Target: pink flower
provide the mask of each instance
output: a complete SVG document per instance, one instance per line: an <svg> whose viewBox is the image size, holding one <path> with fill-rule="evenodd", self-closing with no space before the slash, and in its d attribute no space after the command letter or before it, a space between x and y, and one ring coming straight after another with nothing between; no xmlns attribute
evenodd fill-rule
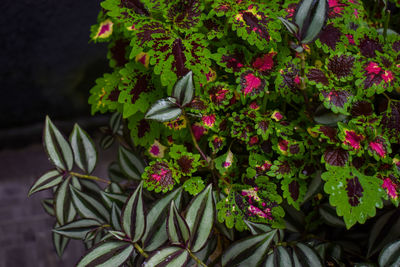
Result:
<svg viewBox="0 0 400 267"><path fill-rule="evenodd" d="M283 116L279 111L274 111L272 115L271 114L271 118L275 120L275 121L279 121L282 120Z"/></svg>
<svg viewBox="0 0 400 267"><path fill-rule="evenodd" d="M166 149L166 147L164 146L156 140L154 140L154 142L150 147L148 150L149 153L152 157L157 158L163 158L164 156L164 152Z"/></svg>
<svg viewBox="0 0 400 267"><path fill-rule="evenodd" d="M212 115L204 116L202 118L203 123L208 127L210 127L210 128L214 126L216 119L215 115L213 113Z"/></svg>
<svg viewBox="0 0 400 267"><path fill-rule="evenodd" d="M248 207L248 211L254 215L258 216L263 218L272 220L272 215L271 217L270 209L267 208L267 209L263 211L256 207L256 206L251 205Z"/></svg>
<svg viewBox="0 0 400 267"><path fill-rule="evenodd" d="M262 57L258 58L253 62L252 66L256 69L260 71L266 71L272 69L273 65L274 65L273 58L276 54L276 52L271 52L267 54L266 54Z"/></svg>
<svg viewBox="0 0 400 267"><path fill-rule="evenodd" d="M373 62L370 62L366 68L366 70L368 73L369 74L379 74L381 71L382 70L377 63Z"/></svg>
<svg viewBox="0 0 400 267"><path fill-rule="evenodd" d="M397 200L398 196L396 188L397 187L395 183L389 178L385 178L382 185L382 188L386 189L387 194L392 198Z"/></svg>
<svg viewBox="0 0 400 267"><path fill-rule="evenodd" d="M253 101L250 105L249 107L254 110L258 110L259 108L259 106L256 101Z"/></svg>
<svg viewBox="0 0 400 267"><path fill-rule="evenodd" d="M229 150L226 158L222 165L224 168L228 168L231 167L231 166L233 162L233 153Z"/></svg>
<svg viewBox="0 0 400 267"><path fill-rule="evenodd" d="M94 38L94 39L101 38L105 38L109 37L112 33L113 31L113 23L111 20L107 19L108 20L103 21L100 25L97 33Z"/></svg>
<svg viewBox="0 0 400 267"><path fill-rule="evenodd" d="M392 81L394 77L391 71L384 71L384 72L381 76L384 81L386 82L390 82Z"/></svg>
<svg viewBox="0 0 400 267"><path fill-rule="evenodd" d="M252 136L250 139L249 145L251 146L257 144L259 140L257 136Z"/></svg>
<svg viewBox="0 0 400 267"><path fill-rule="evenodd" d="M380 142L370 142L369 145L369 147L381 157L384 158L386 153L384 145Z"/></svg>
<svg viewBox="0 0 400 267"><path fill-rule="evenodd" d="M359 135L354 132L355 131L349 130L345 130L345 144L347 144L354 148L355 149L360 149L360 142L365 138L361 135Z"/></svg>
<svg viewBox="0 0 400 267"><path fill-rule="evenodd" d="M294 82L298 85L300 85L301 81L300 77L297 75L296 76L294 79Z"/></svg>
<svg viewBox="0 0 400 267"><path fill-rule="evenodd" d="M359 16L358 10L356 9L354 9L354 14L357 19Z"/></svg>
<svg viewBox="0 0 400 267"><path fill-rule="evenodd" d="M349 42L349 44L354 45L355 45L355 42L352 35L350 34L346 34L346 36Z"/></svg>
<svg viewBox="0 0 400 267"><path fill-rule="evenodd" d="M261 84L261 80L253 74L251 72L244 77L245 79L245 85L244 92L245 96L250 93L255 89L259 87Z"/></svg>
<svg viewBox="0 0 400 267"><path fill-rule="evenodd" d="M207 132L207 129L203 127L200 123L196 123L192 125L192 129L195 137L197 142L198 141L199 141L202 136Z"/></svg>
<svg viewBox="0 0 400 267"><path fill-rule="evenodd" d="M287 153L288 147L288 141L283 139L279 141L278 146L279 150L284 153Z"/></svg>

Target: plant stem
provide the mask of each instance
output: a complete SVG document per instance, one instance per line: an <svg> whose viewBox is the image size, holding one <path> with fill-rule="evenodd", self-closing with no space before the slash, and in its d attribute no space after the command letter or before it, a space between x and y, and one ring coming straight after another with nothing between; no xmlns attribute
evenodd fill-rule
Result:
<svg viewBox="0 0 400 267"><path fill-rule="evenodd" d="M204 267L206 267L208 266L204 263L196 256L188 249L187 250L189 254L196 262L198 264Z"/></svg>
<svg viewBox="0 0 400 267"><path fill-rule="evenodd" d="M192 139L194 145L198 151L201 155L204 160L208 163L209 163L209 161L204 153L201 149L197 142L197 141L194 134L191 126L192 126L190 121L187 115L183 112L184 117L187 122L188 126Z"/></svg>
<svg viewBox="0 0 400 267"><path fill-rule="evenodd" d="M149 256L137 243L134 243L134 246L138 252L146 258L150 257Z"/></svg>
<svg viewBox="0 0 400 267"><path fill-rule="evenodd" d="M70 175L80 178L85 179L93 180L109 184L110 184L112 183L108 180L103 179L95 176L87 175L82 174L74 172L69 172Z"/></svg>

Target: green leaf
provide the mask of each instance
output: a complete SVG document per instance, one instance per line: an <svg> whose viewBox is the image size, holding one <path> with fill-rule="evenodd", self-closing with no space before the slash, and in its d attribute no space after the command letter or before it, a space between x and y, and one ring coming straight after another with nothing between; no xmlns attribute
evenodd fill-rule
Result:
<svg viewBox="0 0 400 267"><path fill-rule="evenodd" d="M177 207L181 206L180 205L182 194L182 188L178 188L161 199L153 206L147 215L146 224L146 231L142 238L145 251L153 251L157 249L167 241L168 237L166 229L166 224L168 207L173 199Z"/></svg>
<svg viewBox="0 0 400 267"><path fill-rule="evenodd" d="M76 239L84 239L88 232L97 228L102 225L101 224L100 222L94 219L78 219L78 220L70 222L62 226L53 229L53 232L57 233L69 238Z"/></svg>
<svg viewBox="0 0 400 267"><path fill-rule="evenodd" d="M318 35L322 29L325 23L328 9L328 4L326 0L319 0L318 5L309 27L308 28L304 38L301 41L301 43L306 44L312 42Z"/></svg>
<svg viewBox="0 0 400 267"><path fill-rule="evenodd" d="M70 137L70 141L73 152L75 157L75 161L79 168L86 172L84 173L90 174L93 170L97 162L97 152L94 144L92 140L87 133L76 124L75 125Z"/></svg>
<svg viewBox="0 0 400 267"><path fill-rule="evenodd" d="M315 250L306 245L301 243L297 243L293 248L294 254L293 252L295 266L314 267L319 267L323 266L321 260Z"/></svg>
<svg viewBox="0 0 400 267"><path fill-rule="evenodd" d="M369 176L365 175L354 168L336 167L330 167L328 171L322 174L322 179L325 180L324 191L330 195L329 200L331 205L336 207L337 214L343 217L347 228L353 226L356 222L363 223L368 219L366 218L375 216L377 207L380 208L383 206L382 198L385 197L385 192L381 186L382 184L382 180L374 176Z"/></svg>
<svg viewBox="0 0 400 267"><path fill-rule="evenodd" d="M84 218L89 218L96 219L102 222L109 222L109 211L105 208L103 204L96 199L89 195L81 191L74 187L75 186L70 185L70 190L72 195L72 199L75 207L80 216Z"/></svg>
<svg viewBox="0 0 400 267"><path fill-rule="evenodd" d="M331 126L336 126L338 122L340 122L344 120L347 116L343 114L339 113L337 114L330 111L328 112L323 114L317 115L314 116L314 121L319 124Z"/></svg>
<svg viewBox="0 0 400 267"><path fill-rule="evenodd" d="M285 26L291 34L296 35L298 33L299 29L297 25L281 17L278 17L278 18Z"/></svg>
<svg viewBox="0 0 400 267"><path fill-rule="evenodd" d="M154 103L148 111L145 116L146 119L156 120L161 122L165 122L173 120L180 116L182 112L181 108L180 108L174 103L167 99L160 99Z"/></svg>
<svg viewBox="0 0 400 267"><path fill-rule="evenodd" d="M318 192L322 185L321 174L321 170L317 171L313 179L309 185L308 186L308 190L305 195L304 198L303 202L305 202L315 195Z"/></svg>
<svg viewBox="0 0 400 267"><path fill-rule="evenodd" d="M54 199L43 199L42 201L41 199L41 203L46 213L47 213L51 216L55 216L54 203Z"/></svg>
<svg viewBox="0 0 400 267"><path fill-rule="evenodd" d="M122 118L122 114L118 112L114 112L116 113L113 113L110 119L109 124L111 130L113 134L116 134L121 127Z"/></svg>
<svg viewBox="0 0 400 267"><path fill-rule="evenodd" d="M122 171L119 164L117 162L113 162L109 165L108 170L108 174L110 178L110 180L116 183L118 183L126 180L125 174Z"/></svg>
<svg viewBox="0 0 400 267"><path fill-rule="evenodd" d="M141 175L144 171L145 166L143 162L133 153L125 148L121 146L120 146L119 150L118 159L121 169L128 177L132 179L139 180L141 179Z"/></svg>
<svg viewBox="0 0 400 267"><path fill-rule="evenodd" d="M125 202L126 204L126 200L129 198L125 195L112 193L105 192L103 191L102 190L101 195L108 208L111 208L113 204L117 204L118 206L122 207Z"/></svg>
<svg viewBox="0 0 400 267"><path fill-rule="evenodd" d="M305 219L305 214L300 210L295 209L293 206L285 204L284 206L285 214L285 228L290 231L295 232L303 232L305 224L306 224Z"/></svg>
<svg viewBox="0 0 400 267"><path fill-rule="evenodd" d="M145 267L160 266L167 267L186 266L186 264L189 259L189 255L188 251L182 248L173 246L169 246L160 250L155 251L143 264L142 266Z"/></svg>
<svg viewBox="0 0 400 267"><path fill-rule="evenodd" d="M39 178L36 181L31 187L30 192L29 190L28 196L32 195L34 193L51 188L57 185L62 182L63 178L63 176L56 170L52 170L47 172Z"/></svg>
<svg viewBox="0 0 400 267"><path fill-rule="evenodd" d="M226 223L221 222L217 219L214 223L215 223L215 227L226 237L230 240L233 241L234 239L234 229L230 228L229 228L224 224ZM217 207L217 203L223 199L225 199L225 196L221 193L217 194L219 193L215 190L213 191L214 199L214 206ZM218 219L218 215L217 213L217 217Z"/></svg>
<svg viewBox="0 0 400 267"><path fill-rule="evenodd" d="M294 20L295 22L298 26L300 30L300 32L304 32L303 31L304 22L309 19L309 17L311 10L312 4L314 0L304 0L302 1L301 1L296 11L295 17Z"/></svg>
<svg viewBox="0 0 400 267"><path fill-rule="evenodd" d="M268 232L272 230L272 229L269 225L260 223L256 223L246 220L244 220L244 221L248 227L252 235L256 235Z"/></svg>
<svg viewBox="0 0 400 267"><path fill-rule="evenodd" d="M200 178L202 177L191 177L191 178L185 181L183 185L183 187L185 190L185 191L194 196L198 194L200 192L205 188L204 181Z"/></svg>
<svg viewBox="0 0 400 267"><path fill-rule="evenodd" d="M343 219L337 216L336 209L333 207L328 203L323 203L325 204L320 205L319 210L318 210L321 217L324 221L327 224L332 226L342 228L340 227L345 227L346 225L343 220Z"/></svg>
<svg viewBox="0 0 400 267"><path fill-rule="evenodd" d="M74 182L79 187L79 183L76 178L72 177L67 177L58 187L55 193L54 203L55 215L59 224L62 225L73 220L76 215L76 211L72 203L71 194L69 188L70 183Z"/></svg>
<svg viewBox="0 0 400 267"><path fill-rule="evenodd" d="M62 257L63 253L65 250L68 244L70 239L54 232L53 231L52 236L53 244L55 248L56 252L59 257ZM57 222L54 227L55 228L59 227L60 226Z"/></svg>
<svg viewBox="0 0 400 267"><path fill-rule="evenodd" d="M118 241L114 241L112 242L104 242L100 243L87 252L80 260L77 265L77 267L91 266L95 261L95 266L100 267L119 266L123 264L129 257L132 253L134 249L133 245L129 243Z"/></svg>
<svg viewBox="0 0 400 267"><path fill-rule="evenodd" d="M118 231L122 230L121 224L120 221L121 215L121 211L119 207L114 203L112 203L110 218L110 222L111 226L114 230L118 230Z"/></svg>
<svg viewBox="0 0 400 267"><path fill-rule="evenodd" d="M387 245L381 252L379 256L378 262L380 267L393 267L400 266L400 240L397 240Z"/></svg>
<svg viewBox="0 0 400 267"><path fill-rule="evenodd" d="M295 266L292 260L291 253L288 249L287 247L280 246L276 246L278 247L274 248L273 253L269 255L263 266L268 267L278 267Z"/></svg>
<svg viewBox="0 0 400 267"><path fill-rule="evenodd" d="M380 217L373 226L369 235L368 244L368 248L367 257L370 257L379 251L387 244L399 238L400 238L400 214L396 209L391 211L387 212Z"/></svg>
<svg viewBox="0 0 400 267"><path fill-rule="evenodd" d="M109 135L106 135L102 137L100 141L100 147L104 150L108 149L114 142L114 137Z"/></svg>
<svg viewBox="0 0 400 267"><path fill-rule="evenodd" d="M57 128L52 122L47 115L46 118L43 136L43 142L45 150L48 155L50 160L52 161L55 166L62 170L71 170L73 165L73 154L70 146L66 140Z"/></svg>
<svg viewBox="0 0 400 267"><path fill-rule="evenodd" d="M268 252L268 248L273 238L276 233L276 229L266 233L248 237L237 242L233 244L226 250L222 256L222 266L258 266L262 261L264 257Z"/></svg>
<svg viewBox="0 0 400 267"><path fill-rule="evenodd" d="M190 70L188 73L178 80L174 86L172 95L178 102L182 107L187 106L185 105L190 104L193 99L195 90L193 82L193 74Z"/></svg>
<svg viewBox="0 0 400 267"><path fill-rule="evenodd" d="M169 239L170 240L172 244L178 244L186 246L190 238L190 232L187 224L185 220L179 213L175 206L175 204L173 200L172 199L170 206L168 215L167 220L167 231Z"/></svg>
<svg viewBox="0 0 400 267"><path fill-rule="evenodd" d="M146 217L144 212L143 201L142 193L143 183L140 183L136 190L135 190L126 203L123 209L122 214L122 228L129 238L131 238L132 242L137 242L143 235L145 230L146 222Z"/></svg>
<svg viewBox="0 0 400 267"><path fill-rule="evenodd" d="M215 213L215 209L213 200L212 185L210 184L200 193L194 198L188 206L187 211L185 217L187 223L190 230L191 236L190 248L192 252L196 252L200 250L206 243L208 238L211 234L214 222Z"/></svg>

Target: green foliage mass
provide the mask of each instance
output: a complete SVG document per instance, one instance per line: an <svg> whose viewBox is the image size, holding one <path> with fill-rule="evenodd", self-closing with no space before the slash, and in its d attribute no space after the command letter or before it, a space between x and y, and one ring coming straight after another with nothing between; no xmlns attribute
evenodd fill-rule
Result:
<svg viewBox="0 0 400 267"><path fill-rule="evenodd" d="M190 266L194 264L225 266L368 266L378 262L383 266L398 266L400 255L399 237L400 145L400 35L390 29L400 1L373 1L373 7L356 0L258 0L191 0L104 0L95 25L91 29L91 41L109 43L108 57L112 71L97 79L88 99L93 113L113 113L100 144L105 149L116 141L120 145L117 161L110 165L108 179L91 176L98 158L93 141L79 126L75 126L68 143L48 117L45 124L44 141L45 149L54 167L35 182L29 194L53 187L54 198L43 201L44 209L57 220L52 234L57 252L61 255L70 238L82 239L90 250L81 259L77 266L96 264L103 266ZM107 183L102 189L92 180ZM80 168L82 173L76 172L73 166Z"/></svg>

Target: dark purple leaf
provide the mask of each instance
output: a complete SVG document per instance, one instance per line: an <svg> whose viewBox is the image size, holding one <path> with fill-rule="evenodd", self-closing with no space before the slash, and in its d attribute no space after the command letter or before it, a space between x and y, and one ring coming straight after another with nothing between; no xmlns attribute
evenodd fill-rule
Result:
<svg viewBox="0 0 400 267"><path fill-rule="evenodd" d="M184 53L185 48L182 43L182 40L178 38L174 42L172 46L172 53L175 59L172 63L172 66L174 70L178 77L182 77L190 71L185 67L186 57Z"/></svg>
<svg viewBox="0 0 400 267"><path fill-rule="evenodd" d="M366 77L364 81L364 89L367 89L371 87L375 84L375 85L379 85L381 83L383 79L381 75L378 75L365 73L364 76L366 76Z"/></svg>
<svg viewBox="0 0 400 267"><path fill-rule="evenodd" d="M329 24L323 29L319 36L321 43L325 44L329 47L334 50L336 49L336 44L339 42L342 35L342 33L339 29L335 27L331 24Z"/></svg>
<svg viewBox="0 0 400 267"><path fill-rule="evenodd" d="M384 131L389 133L390 135L395 137L398 138L400 134L400 101L396 101L392 100L387 110L383 115L381 123L382 126Z"/></svg>
<svg viewBox="0 0 400 267"><path fill-rule="evenodd" d="M150 81L151 77L150 75L143 74L136 79L136 82L134 86L131 90L129 94L132 96L131 99L131 103L134 104L138 100L142 93L146 93L154 90L154 87Z"/></svg>
<svg viewBox="0 0 400 267"><path fill-rule="evenodd" d="M300 73L299 69L293 64L289 63L291 64L288 64L284 72L282 73L281 74L283 78L283 85L282 83L281 87L287 86L292 92L297 92L299 88L300 82L300 76L299 78Z"/></svg>
<svg viewBox="0 0 400 267"><path fill-rule="evenodd" d="M289 185L289 189L290 195L293 200L293 201L297 201L297 200L299 196L299 190L300 186L299 183L295 180L293 180Z"/></svg>
<svg viewBox="0 0 400 267"><path fill-rule="evenodd" d="M149 120L143 119L139 121L138 126L138 136L139 138L143 138L146 134L146 133L150 131L150 125L148 121Z"/></svg>
<svg viewBox="0 0 400 267"><path fill-rule="evenodd" d="M202 1L194 0L187 1L178 1L170 6L168 12L167 17L170 21L172 23L176 26L184 30L188 30L194 28L199 22L202 11L201 4Z"/></svg>
<svg viewBox="0 0 400 267"><path fill-rule="evenodd" d="M319 131L325 136L329 138L332 142L336 142L338 141L336 135L337 137L337 130L335 128L328 126L322 126L317 130Z"/></svg>
<svg viewBox="0 0 400 267"><path fill-rule="evenodd" d="M354 64L355 58L351 56L341 55L339 56L335 55L334 57L330 59L328 65L328 69L335 75L339 78L347 77L348 76L353 75L353 71L352 71Z"/></svg>
<svg viewBox="0 0 400 267"><path fill-rule="evenodd" d="M351 95L348 91L344 90L339 90L333 89L330 91L322 91L322 94L325 98L330 104L338 107L343 108L348 101L348 99Z"/></svg>
<svg viewBox="0 0 400 267"><path fill-rule="evenodd" d="M379 42L378 40L374 39L374 40L369 38L368 36L364 36L364 38L360 40L359 47L360 50L362 55L369 58L372 58L376 56L376 51L383 52L383 50L382 46Z"/></svg>
<svg viewBox="0 0 400 267"><path fill-rule="evenodd" d="M341 167L345 166L349 158L349 155L347 151L340 148L336 148L332 147L326 150L324 154L324 159L327 164L334 166L341 166Z"/></svg>
<svg viewBox="0 0 400 267"><path fill-rule="evenodd" d="M373 109L372 104L367 101L363 101L358 101L353 104L351 112L352 116L368 116L372 114L373 113Z"/></svg>
<svg viewBox="0 0 400 267"><path fill-rule="evenodd" d="M245 67L243 62L244 55L240 53L238 53L234 55L223 55L221 59L221 63L226 63L226 67L230 69L232 69L233 72L240 72L241 68Z"/></svg>
<svg viewBox="0 0 400 267"><path fill-rule="evenodd" d="M130 42L129 41L124 39L120 39L119 41L118 39L110 49L111 54L113 59L116 61L116 65L117 67L121 67L128 63L128 60L126 56L127 48L128 47Z"/></svg>
<svg viewBox="0 0 400 267"><path fill-rule="evenodd" d="M392 47L395 52L400 52L400 41L397 41L393 43Z"/></svg>
<svg viewBox="0 0 400 267"><path fill-rule="evenodd" d="M190 174L191 173L193 168L193 164L194 158L191 158L185 155L183 156L177 160L177 162L182 172L182 173L186 174Z"/></svg>
<svg viewBox="0 0 400 267"><path fill-rule="evenodd" d="M142 3L138 0L121 0L121 6L124 7L131 9L136 13L140 15L150 16L149 15L149 13L145 7L143 3Z"/></svg>
<svg viewBox="0 0 400 267"><path fill-rule="evenodd" d="M353 176L355 177L351 179L346 179L347 183L346 189L347 191L347 195L349 198L349 200L348 200L351 206L358 206L356 205L360 204L360 199L363 195L363 188L361 185L357 176Z"/></svg>
<svg viewBox="0 0 400 267"><path fill-rule="evenodd" d="M319 70L320 69L313 68L312 70L311 68L307 74L307 78L310 80L314 81L318 83L322 83L323 85L327 85L329 84L329 80L328 79L325 75L323 71Z"/></svg>

